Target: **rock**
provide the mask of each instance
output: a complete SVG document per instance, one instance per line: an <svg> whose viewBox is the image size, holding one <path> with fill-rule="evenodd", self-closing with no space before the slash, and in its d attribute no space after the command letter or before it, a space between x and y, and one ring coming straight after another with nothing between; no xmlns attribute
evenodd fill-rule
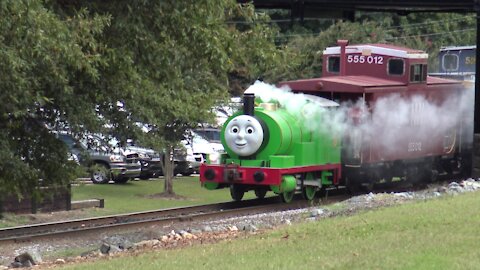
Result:
<svg viewBox="0 0 480 270"><path fill-rule="evenodd" d="M319 209L315 209L310 212L310 216L313 217L315 217L320 216L324 214L324 210L320 208Z"/></svg>
<svg viewBox="0 0 480 270"><path fill-rule="evenodd" d="M245 231L250 232L254 232L258 230L259 229L255 228L257 227L251 224L246 224L248 225L243 226L242 230Z"/></svg>
<svg viewBox="0 0 480 270"><path fill-rule="evenodd" d="M15 257L14 262L10 265L15 268L20 267L31 267L32 265L36 265L37 263L32 255L28 252L25 252Z"/></svg>
<svg viewBox="0 0 480 270"><path fill-rule="evenodd" d="M112 236L103 240L103 242L108 244L112 246L116 246L121 249L128 249L132 247L133 245L133 243L123 236Z"/></svg>
<svg viewBox="0 0 480 270"><path fill-rule="evenodd" d="M229 226L228 229L230 231L238 231L238 230L237 226L233 225L234 226Z"/></svg>
<svg viewBox="0 0 480 270"><path fill-rule="evenodd" d="M102 243L101 247L100 248L100 252L103 254L108 254L111 248L111 246L110 245L106 243Z"/></svg>
<svg viewBox="0 0 480 270"><path fill-rule="evenodd" d="M161 241L165 243L169 241L169 236L165 235L163 237L162 235Z"/></svg>
<svg viewBox="0 0 480 270"><path fill-rule="evenodd" d="M470 191L474 191L478 189L480 189L480 183L477 182L472 180L464 180L466 181L462 181L461 185L466 189L464 190Z"/></svg>
<svg viewBox="0 0 480 270"><path fill-rule="evenodd" d="M109 254L113 254L118 253L123 251L124 250L119 247L114 245L111 245L110 247Z"/></svg>
<svg viewBox="0 0 480 270"><path fill-rule="evenodd" d="M445 187L443 186L441 186L437 188L437 192L444 193L445 193L449 190Z"/></svg>
<svg viewBox="0 0 480 270"><path fill-rule="evenodd" d="M29 249L28 252L31 256L33 259L33 264L39 264L43 262L42 258L38 250L36 249Z"/></svg>
<svg viewBox="0 0 480 270"><path fill-rule="evenodd" d="M314 217L309 217L305 219L307 220L306 221L312 222L316 221L316 218Z"/></svg>
<svg viewBox="0 0 480 270"><path fill-rule="evenodd" d="M190 233L195 234L201 234L202 231L197 229L192 229L191 228Z"/></svg>
<svg viewBox="0 0 480 270"><path fill-rule="evenodd" d="M371 192L370 193L366 195L365 199L368 201L374 200L375 198L375 194Z"/></svg>
<svg viewBox="0 0 480 270"><path fill-rule="evenodd" d="M414 197L412 193L410 192L401 192L399 193L395 193L394 196L406 199L413 199Z"/></svg>
<svg viewBox="0 0 480 270"><path fill-rule="evenodd" d="M190 240L192 239L196 239L198 238L194 235L190 233L187 233L183 235L183 238L186 239Z"/></svg>
<svg viewBox="0 0 480 270"><path fill-rule="evenodd" d="M12 262L10 265L11 268L18 268L27 267L22 264L23 263L18 262Z"/></svg>
<svg viewBox="0 0 480 270"><path fill-rule="evenodd" d="M291 225L292 224L290 220L289 219L285 219L284 223L287 225Z"/></svg>
<svg viewBox="0 0 480 270"><path fill-rule="evenodd" d="M152 248L161 244L160 240L156 239L152 239L154 240L145 240L134 244L135 249L136 248L140 247L145 248Z"/></svg>
<svg viewBox="0 0 480 270"><path fill-rule="evenodd" d="M448 186L448 190L452 192L457 193L457 192L459 193L464 192L464 189L463 188L459 183L455 182L451 182Z"/></svg>
<svg viewBox="0 0 480 270"><path fill-rule="evenodd" d="M210 226L206 225L208 226L204 226L203 229L204 232L212 232L213 230Z"/></svg>
<svg viewBox="0 0 480 270"><path fill-rule="evenodd" d="M67 262L63 259L60 258L55 260L55 264L64 264Z"/></svg>

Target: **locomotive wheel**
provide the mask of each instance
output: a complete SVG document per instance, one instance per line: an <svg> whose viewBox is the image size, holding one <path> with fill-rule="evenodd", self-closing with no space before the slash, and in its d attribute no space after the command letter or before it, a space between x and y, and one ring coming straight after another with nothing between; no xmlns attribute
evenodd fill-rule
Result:
<svg viewBox="0 0 480 270"><path fill-rule="evenodd" d="M292 201L295 193L295 191L290 191L292 192L284 192L280 194L281 198L283 202L288 203Z"/></svg>
<svg viewBox="0 0 480 270"><path fill-rule="evenodd" d="M234 201L241 201L244 195L245 191L243 187L238 185L233 184L231 185L230 186L230 192L231 196Z"/></svg>
<svg viewBox="0 0 480 270"><path fill-rule="evenodd" d="M316 193L316 189L315 187L305 186L303 187L302 188L302 194L303 198L309 201L312 201L314 198Z"/></svg>
<svg viewBox="0 0 480 270"><path fill-rule="evenodd" d="M255 192L256 197L259 199L263 199L265 196L267 192L267 190L265 189L256 189Z"/></svg>

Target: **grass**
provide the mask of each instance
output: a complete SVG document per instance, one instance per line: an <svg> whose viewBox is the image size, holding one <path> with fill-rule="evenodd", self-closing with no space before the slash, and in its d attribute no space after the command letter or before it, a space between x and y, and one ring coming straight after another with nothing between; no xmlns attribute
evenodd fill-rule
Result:
<svg viewBox="0 0 480 270"><path fill-rule="evenodd" d="M201 188L198 176L192 176L188 177L179 177L174 180L173 190L180 198L174 199L154 197L149 196L163 192L164 184L163 178L149 180L147 181L130 181L125 184L111 184L101 185L83 184L72 187L72 200L97 199L104 199L105 208L86 208L81 210L65 212L57 212L50 216L44 214L32 215L18 215L6 213L0 221L0 228L2 228L41 222L64 220L67 219L99 216L133 212L177 207L207 204L221 202L231 201L230 193L228 189L223 189L211 191ZM247 192L243 199L252 199L256 197L253 192Z"/></svg>
<svg viewBox="0 0 480 270"><path fill-rule="evenodd" d="M232 241L225 241L215 244L207 244L174 250L160 250L134 256L127 256L69 266L64 269L223 269L444 269L478 269L480 262L480 236L478 232L480 225L480 197L477 192L463 195L407 204L358 214L354 216L335 218L289 226L268 233L247 237Z"/></svg>

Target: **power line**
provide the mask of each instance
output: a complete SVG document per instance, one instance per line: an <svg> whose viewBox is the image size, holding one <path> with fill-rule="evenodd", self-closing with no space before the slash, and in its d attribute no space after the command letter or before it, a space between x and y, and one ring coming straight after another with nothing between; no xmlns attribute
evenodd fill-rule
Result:
<svg viewBox="0 0 480 270"><path fill-rule="evenodd" d="M468 17L474 18L475 16L464 16L466 17L456 19L442 20L425 22L421 23L414 23L410 24L402 25L388 27L385 29L395 29L399 28L403 29L412 27L423 26L427 26L433 24L440 23L444 24L449 22L462 21L466 20L467 18Z"/></svg>
<svg viewBox="0 0 480 270"><path fill-rule="evenodd" d="M386 38L385 40L394 40L411 38L420 37L436 36L441 35L445 35L453 33L459 33L463 32L476 31L476 28L469 28L467 29L457 30L446 32L431 33L427 34L423 34L407 36L394 37L390 38Z"/></svg>

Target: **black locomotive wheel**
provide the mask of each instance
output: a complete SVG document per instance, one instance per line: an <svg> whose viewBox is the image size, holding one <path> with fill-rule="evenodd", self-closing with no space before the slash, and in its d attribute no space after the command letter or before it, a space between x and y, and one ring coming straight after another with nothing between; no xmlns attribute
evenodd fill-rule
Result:
<svg viewBox="0 0 480 270"><path fill-rule="evenodd" d="M231 196L234 201L241 201L244 195L245 191L243 187L239 185L232 184L231 186L230 184L230 192Z"/></svg>
<svg viewBox="0 0 480 270"><path fill-rule="evenodd" d="M284 203L290 203L293 199L295 192L296 191L292 191L290 192L284 192L280 194L281 198Z"/></svg>
<svg viewBox="0 0 480 270"><path fill-rule="evenodd" d="M267 192L267 190L265 189L256 189L255 192L256 197L259 199L263 199L265 196Z"/></svg>
<svg viewBox="0 0 480 270"><path fill-rule="evenodd" d="M360 184L356 181L352 180L352 178L351 177L346 179L346 184L347 192L351 195L355 196L361 194L362 194L362 189L361 184Z"/></svg>

